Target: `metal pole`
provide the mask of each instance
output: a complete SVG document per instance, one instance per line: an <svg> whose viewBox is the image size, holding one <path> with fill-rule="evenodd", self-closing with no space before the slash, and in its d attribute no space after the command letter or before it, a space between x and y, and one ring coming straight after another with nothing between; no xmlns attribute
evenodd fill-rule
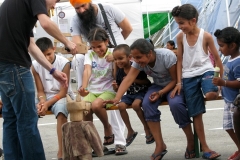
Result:
<svg viewBox="0 0 240 160"><path fill-rule="evenodd" d="M150 25L149 18L148 7L148 3L146 3L147 17L147 22L148 26L149 38L151 36L150 33Z"/></svg>
<svg viewBox="0 0 240 160"><path fill-rule="evenodd" d="M171 31L170 17L170 12L168 12L168 21L169 33L170 37L169 35L170 39L171 40L172 40Z"/></svg>
<svg viewBox="0 0 240 160"><path fill-rule="evenodd" d="M230 25L230 20L229 13L228 4L229 6L228 0L225 0L226 6L226 10L227 18L228 28Z"/></svg>

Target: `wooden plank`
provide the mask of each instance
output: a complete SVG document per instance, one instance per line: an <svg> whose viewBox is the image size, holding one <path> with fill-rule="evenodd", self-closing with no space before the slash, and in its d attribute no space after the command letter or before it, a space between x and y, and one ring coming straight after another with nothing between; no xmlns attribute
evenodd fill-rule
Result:
<svg viewBox="0 0 240 160"><path fill-rule="evenodd" d="M83 44L77 44L78 55L79 54L84 54L88 52L88 46ZM65 47L55 47L55 52L58 52L64 54L70 54L66 49L65 51Z"/></svg>
<svg viewBox="0 0 240 160"><path fill-rule="evenodd" d="M105 110L118 110L118 106L113 106L107 109ZM158 105L160 106L164 105L168 105L168 103L169 102L165 101L160 104ZM46 115L49 115L53 114L51 111L47 111ZM215 100L222 100L223 99L222 96L220 96ZM130 109L133 107L131 106L130 106L126 109ZM0 119L2 117L1 113L0 115ZM206 98L205 101L206 103ZM213 99L212 101L214 101Z"/></svg>

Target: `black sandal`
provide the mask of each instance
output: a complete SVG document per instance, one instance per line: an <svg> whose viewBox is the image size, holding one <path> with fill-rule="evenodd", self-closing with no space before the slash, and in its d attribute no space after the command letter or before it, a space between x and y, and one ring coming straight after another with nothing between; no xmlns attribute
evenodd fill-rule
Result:
<svg viewBox="0 0 240 160"><path fill-rule="evenodd" d="M147 136L145 136L146 140L146 144L153 144L151 143L155 142L154 138L152 134L151 134Z"/></svg>
<svg viewBox="0 0 240 160"><path fill-rule="evenodd" d="M104 141L103 145L110 145L114 143L114 137L115 139L114 134L113 134L109 136L104 136L105 143ZM112 138L112 139L109 143L108 140L110 139Z"/></svg>
<svg viewBox="0 0 240 160"><path fill-rule="evenodd" d="M168 151L166 150L164 150L160 153L156 154L152 154L152 156L150 156L154 159L152 160L162 160L162 159L164 156ZM159 159L155 159L160 156L161 156Z"/></svg>

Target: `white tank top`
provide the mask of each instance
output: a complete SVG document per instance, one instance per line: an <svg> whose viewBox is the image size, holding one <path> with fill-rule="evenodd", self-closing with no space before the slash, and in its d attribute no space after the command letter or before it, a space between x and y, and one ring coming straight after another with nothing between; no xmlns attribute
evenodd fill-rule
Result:
<svg viewBox="0 0 240 160"><path fill-rule="evenodd" d="M48 70L47 70L42 66L35 60L32 63L33 66L35 70L39 75L43 86L44 87L44 91L47 99L51 98L55 95L60 91L60 87L61 85L56 79L55 80L51 74L50 75ZM54 56L56 56L55 60L52 65L55 68L60 71L62 71L66 64L69 63L69 60L64 57L56 55ZM74 94L71 87L71 83L69 79L68 93L72 99L74 96Z"/></svg>
<svg viewBox="0 0 240 160"><path fill-rule="evenodd" d="M189 46L189 45L186 38L186 34L183 34L183 49L182 74L182 78L189 78L201 75L208 71L214 71L214 69L209 57L209 55L205 53L205 52L203 49L203 42L204 30L200 28L200 32L197 41L194 46Z"/></svg>

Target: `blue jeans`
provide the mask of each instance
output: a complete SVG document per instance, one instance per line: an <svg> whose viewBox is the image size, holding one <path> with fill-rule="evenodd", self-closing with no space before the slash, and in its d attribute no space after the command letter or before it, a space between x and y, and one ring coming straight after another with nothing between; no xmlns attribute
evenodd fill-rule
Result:
<svg viewBox="0 0 240 160"><path fill-rule="evenodd" d="M4 156L6 160L46 160L45 156L43 146L39 132L37 127L38 117L36 108L35 103L35 92L33 80L32 75L29 68L24 67L9 63L0 62L0 91L1 97L3 104L2 115L4 120L3 123L3 140Z"/></svg>

